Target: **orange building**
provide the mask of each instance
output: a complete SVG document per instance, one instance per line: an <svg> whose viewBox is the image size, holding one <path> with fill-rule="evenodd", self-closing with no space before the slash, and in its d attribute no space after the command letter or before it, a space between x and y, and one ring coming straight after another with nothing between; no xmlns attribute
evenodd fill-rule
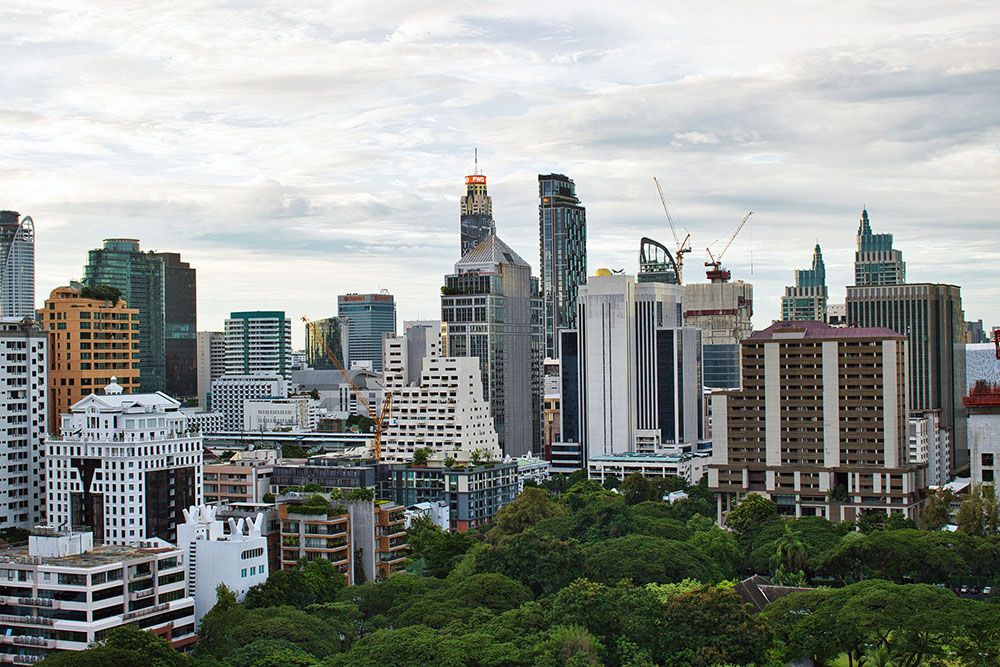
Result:
<svg viewBox="0 0 1000 667"><path fill-rule="evenodd" d="M60 416L69 412L70 406L98 389L111 383L113 376L126 393L132 393L139 388L139 309L128 308L126 302L82 297L80 288L72 286L54 288L38 315L45 330L49 333L49 432L55 434L59 432Z"/></svg>

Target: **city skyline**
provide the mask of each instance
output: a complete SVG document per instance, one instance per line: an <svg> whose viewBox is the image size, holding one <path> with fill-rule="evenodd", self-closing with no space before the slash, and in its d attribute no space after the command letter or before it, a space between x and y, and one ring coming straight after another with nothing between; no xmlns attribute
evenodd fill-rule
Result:
<svg viewBox="0 0 1000 667"><path fill-rule="evenodd" d="M77 278L85 252L111 237L139 238L144 249L178 252L199 272L199 329L218 330L231 310L281 308L294 320L293 340L302 341L300 315L317 318L335 315L331 294L388 290L397 296L400 321L435 317L440 277L454 262L457 237L455 204L479 146L481 169L489 175L498 233L523 257L537 258L537 175L556 171L574 179L588 207L588 266L637 271L635 249L642 235L673 245L650 178L656 174L693 237L687 281L700 277L705 245L727 235L747 209L755 214L725 258L733 277L755 284L755 327L761 330L780 314L780 297L789 274L818 240L824 249L831 303L840 303L852 282L856 221L865 203L877 231L892 233L908 264L907 280L961 284L967 317L1000 325L1000 289L994 279L1000 251L986 243L1000 202L995 140L1000 121L996 8L972 3L937 8L841 6L815 21L807 8L733 9L717 17L702 7L649 17L640 12L551 6L530 14L483 4L458 15L400 10L343 8L334 17L319 10L258 10L229 22L226 8L199 13L181 8L149 16L142 27L113 7L81 7L72 14L0 11L0 39L10 46L10 65L1 74L0 136L6 138L0 171L5 187L3 206L36 220L37 295ZM235 27L223 36L207 32L220 20ZM275 23L295 33L300 41L283 38Z"/></svg>

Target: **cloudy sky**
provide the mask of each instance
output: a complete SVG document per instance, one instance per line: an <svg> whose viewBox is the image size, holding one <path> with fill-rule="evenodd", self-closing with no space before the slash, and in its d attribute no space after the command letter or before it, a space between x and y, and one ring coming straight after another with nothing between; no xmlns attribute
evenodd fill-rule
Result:
<svg viewBox="0 0 1000 667"><path fill-rule="evenodd" d="M501 237L537 267L537 174L557 171L572 177L588 210L589 265L635 270L640 236L670 239L651 178L658 175L694 244L688 277L700 279L705 246L728 235L748 209L756 213L725 258L735 277L755 283L755 325L764 326L777 316L783 286L809 261L813 243L823 244L832 299L840 301L852 274L854 236L861 207L866 203L876 230L892 232L907 261L909 280L960 283L967 316L1000 325L1000 5L995 0L939 2L585 2L292 2L67 2L0 0L0 206L34 216L38 237L38 297L80 275L87 251L109 236L139 237L145 249L178 251L198 269L200 329L218 329L231 309L285 309L291 317L335 315L337 293L388 289L398 297L400 320L437 317L442 275L450 271L458 252L458 197L478 146Z"/></svg>

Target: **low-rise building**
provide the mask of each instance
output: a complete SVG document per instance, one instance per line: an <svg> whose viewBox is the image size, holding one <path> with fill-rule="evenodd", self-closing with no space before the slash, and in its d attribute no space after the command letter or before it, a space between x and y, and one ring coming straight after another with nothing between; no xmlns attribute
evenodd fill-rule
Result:
<svg viewBox="0 0 1000 667"><path fill-rule="evenodd" d="M683 478L688 484L697 484L706 473L710 462L710 452L700 452L675 454L630 452L619 454L602 455L591 457L588 461L588 478L599 483L611 478L621 480L631 474L637 473L653 479L675 476Z"/></svg>
<svg viewBox="0 0 1000 667"><path fill-rule="evenodd" d="M110 630L130 623L164 637L176 648L181 649L195 641L195 603L186 591L184 556L182 550L157 540L128 545L95 545L93 532L61 532L46 529L30 537L28 545L0 550L0 663L33 664L54 651L77 651L105 638Z"/></svg>
<svg viewBox="0 0 1000 667"><path fill-rule="evenodd" d="M227 463L208 464L204 465L204 475L203 492L205 504L220 503L261 503L265 494L269 492L272 470L271 466L245 465L231 462Z"/></svg>
<svg viewBox="0 0 1000 667"><path fill-rule="evenodd" d="M451 530L449 503L443 499L438 501L428 501L417 503L406 508L404 512L405 528L409 529L418 521L424 519L428 520L431 524L445 531Z"/></svg>
<svg viewBox="0 0 1000 667"><path fill-rule="evenodd" d="M250 399L244 400L243 428L247 431L310 431L315 429L318 422L318 411L319 401L306 396L295 396L287 398L270 398Z"/></svg>
<svg viewBox="0 0 1000 667"><path fill-rule="evenodd" d="M971 389L964 402L968 415L968 441L972 484L997 484L997 472L1000 468L1000 384L989 384L981 381Z"/></svg>
<svg viewBox="0 0 1000 667"><path fill-rule="evenodd" d="M374 462L361 462L321 455L311 457L302 462L281 461L273 467L270 484L272 493L281 493L292 487L300 488L309 485L316 484L326 493L339 489L348 490L360 488L374 488L376 484L376 468Z"/></svg>
<svg viewBox="0 0 1000 667"><path fill-rule="evenodd" d="M255 521L258 514L262 514L261 533L265 539L267 547L268 568L270 572L275 572L281 569L281 555L280 522L278 516L277 506L275 502L263 502L259 503L231 503L214 505L217 519L224 521L231 519L238 520L242 519L248 524Z"/></svg>
<svg viewBox="0 0 1000 667"><path fill-rule="evenodd" d="M523 456L508 460L517 464L518 490L518 494L523 490L526 482L530 481L536 485L540 485L551 478L551 473L549 461L530 455Z"/></svg>
<svg viewBox="0 0 1000 667"><path fill-rule="evenodd" d="M187 557L187 593L195 600L195 619L196 625L216 603L218 585L224 585L236 595L237 600L242 600L249 588L265 582L269 575L267 541L262 533L265 514L259 513L251 520L229 518L229 532L226 534L224 522L216 517L217 507L201 505L191 507L184 512L185 522L178 526L178 547Z"/></svg>
<svg viewBox="0 0 1000 667"><path fill-rule="evenodd" d="M288 398L288 386L283 376L279 374L227 374L212 382L212 409L224 414L224 426L226 431L239 431L244 430L245 401L256 399Z"/></svg>
<svg viewBox="0 0 1000 667"><path fill-rule="evenodd" d="M204 434L222 432L225 428L225 416L222 412L216 411L206 411L195 409L185 408L181 410L188 418L189 426L193 429Z"/></svg>

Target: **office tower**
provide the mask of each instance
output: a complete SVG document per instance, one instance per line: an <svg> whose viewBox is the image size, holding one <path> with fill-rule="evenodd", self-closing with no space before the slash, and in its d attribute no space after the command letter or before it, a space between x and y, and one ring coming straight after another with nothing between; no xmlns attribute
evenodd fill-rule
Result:
<svg viewBox="0 0 1000 667"><path fill-rule="evenodd" d="M244 426L246 401L254 399L288 398L288 387L284 378L277 374L232 374L226 373L212 383L212 410L222 413L224 429L231 431L242 431Z"/></svg>
<svg viewBox="0 0 1000 667"><path fill-rule="evenodd" d="M283 311L246 311L231 313L224 326L225 332L226 374L277 374L288 380L291 373L291 323Z"/></svg>
<svg viewBox="0 0 1000 667"><path fill-rule="evenodd" d="M913 519L926 490L925 465L908 462L907 345L906 338L886 328L838 328L817 322L779 322L742 342L742 390L713 393L713 456L709 472L709 488L718 494L720 521L741 497L756 492L774 500L780 514L824 517L833 521L854 521L860 512L900 513Z"/></svg>
<svg viewBox="0 0 1000 667"><path fill-rule="evenodd" d="M7 547L4 552L5 594L0 600L0 615L3 619L5 640L0 643L0 664L33 665L49 655L66 651L82 651L100 642L114 629L127 625L142 628L169 642L175 649L182 650L196 642L194 600L186 593L185 566L186 552L165 544L153 549L141 544L122 546L97 544L92 531L38 529L29 537L28 545ZM122 664L112 657L106 664Z"/></svg>
<svg viewBox="0 0 1000 667"><path fill-rule="evenodd" d="M968 442L970 457L970 466L971 480L973 484L997 484L997 472L1000 468L1000 385L981 382L972 388L964 399L964 405L968 414Z"/></svg>
<svg viewBox="0 0 1000 667"><path fill-rule="evenodd" d="M867 210L862 210L857 237L857 248L855 260L855 286L871 286L894 285L905 283L905 266L901 251L893 249L893 235L887 233L873 234L871 228Z"/></svg>
<svg viewBox="0 0 1000 667"><path fill-rule="evenodd" d="M163 252L150 254L161 259L164 265L164 319L165 389L166 393L185 402L197 398L197 288L196 271L189 263L181 261L180 254Z"/></svg>
<svg viewBox="0 0 1000 667"><path fill-rule="evenodd" d="M466 194L460 198L460 256L464 256L489 236L496 233L496 228L492 213L492 199L487 193L487 181L486 176L481 174L478 167L478 152L477 154L474 173L465 177Z"/></svg>
<svg viewBox="0 0 1000 667"><path fill-rule="evenodd" d="M983 321L982 319L975 321L966 321L966 344L977 344L988 343L990 340L986 333Z"/></svg>
<svg viewBox="0 0 1000 667"><path fill-rule="evenodd" d="M491 235L456 263L454 273L446 276L442 292L442 353L449 357L479 357L484 394L488 398L501 448L505 455L516 456L541 451L541 342L537 280L533 279L529 265L498 237Z"/></svg>
<svg viewBox="0 0 1000 667"><path fill-rule="evenodd" d="M466 463L474 457L485 459L500 459L502 455L488 402L484 399L479 360L473 357L441 357L437 333L428 327L411 327L404 336L385 338L385 365L383 385L386 391L392 394L392 420L383 432L381 460L387 463L403 463L412 462L415 449L429 448L436 459L444 460L447 456Z"/></svg>
<svg viewBox="0 0 1000 667"><path fill-rule="evenodd" d="M581 287L578 299L578 330L564 337L563 378L563 441L574 436L579 438L581 463L601 456L633 453L692 452L705 437L701 367L701 332L682 323L681 286L653 282L637 283L633 277L601 269ZM569 405L575 392L577 405Z"/></svg>
<svg viewBox="0 0 1000 667"><path fill-rule="evenodd" d="M312 321L310 326L305 327L305 348L307 367L316 370L334 370L335 366L329 359L326 353L326 348L331 351L344 369L350 369L350 360L345 354L348 348L348 329L346 323L339 316Z"/></svg>
<svg viewBox="0 0 1000 667"><path fill-rule="evenodd" d="M204 410L211 410L211 393L212 383L226 372L226 345L224 332L205 331L197 333L196 341L197 357L197 381L198 405Z"/></svg>
<svg viewBox="0 0 1000 667"><path fill-rule="evenodd" d="M138 309L129 307L123 299L111 299L99 290L76 284L53 289L37 316L49 337L49 360L48 364L49 402L48 428L50 433L59 434L61 425L61 416L69 412L71 406L106 384L114 377L126 393L137 393L140 389L140 371L139 366L140 346L139 331L141 314Z"/></svg>
<svg viewBox="0 0 1000 667"><path fill-rule="evenodd" d="M393 296L384 290L376 294L360 294L352 293L338 296L338 316L343 324L347 326L347 348L346 355L351 365L365 365L375 372L382 372L383 337L387 335L394 336L396 332L396 305Z"/></svg>
<svg viewBox="0 0 1000 667"><path fill-rule="evenodd" d="M955 470L968 463L967 451L966 422L962 402L966 389L965 327L960 288L952 285L919 283L860 287L848 285L846 297L848 324L852 327L886 327L909 338L910 410L922 413L929 410L939 410L942 427L949 431L952 448L951 459Z"/></svg>
<svg viewBox="0 0 1000 667"><path fill-rule="evenodd" d="M19 213L12 211L0 211L0 317L11 317L20 318L35 317L35 255L34 250L35 240L34 223L30 216L20 217Z"/></svg>
<svg viewBox="0 0 1000 667"><path fill-rule="evenodd" d="M950 479L951 462L950 457L951 449L949 432L940 427L939 415L937 411L928 411L922 414L911 413L908 426L909 463L926 464L927 470L926 477L927 485L933 487L945 485Z"/></svg>
<svg viewBox="0 0 1000 667"><path fill-rule="evenodd" d="M825 279L825 265L822 257L820 245L815 245L811 269L795 270L795 287L787 286L781 303L782 311L782 319L786 321L812 321L827 322L827 301L828 297Z"/></svg>
<svg viewBox="0 0 1000 667"><path fill-rule="evenodd" d="M179 410L181 403L162 393L126 395L113 380L100 394L91 394L71 407L70 413L62 416L61 437L50 440L46 459L48 522L55 527L89 526L100 543L121 545L154 538L176 543L176 525L184 521L183 510L202 501L203 436L190 430L187 416Z"/></svg>
<svg viewBox="0 0 1000 667"><path fill-rule="evenodd" d="M166 390L165 365L165 328L164 261L151 253L141 252L138 239L106 239L102 248L89 251L88 260L85 270L84 283L91 288L106 285L120 290L122 299L131 307L139 310L139 367L141 392L152 393Z"/></svg>
<svg viewBox="0 0 1000 667"><path fill-rule="evenodd" d="M545 357L558 357L558 330L576 327L576 301L578 289L587 280L586 231L586 210L577 196L574 181L561 174L538 175L539 191L539 225L541 293L543 301L545 329Z"/></svg>
<svg viewBox="0 0 1000 667"><path fill-rule="evenodd" d="M0 530L11 528L31 528L43 522L45 507L45 471L44 466L47 423L47 377L48 341L45 332L31 320L14 317L0 318L0 354L5 361L0 367L0 430L3 435L0 451Z"/></svg>

